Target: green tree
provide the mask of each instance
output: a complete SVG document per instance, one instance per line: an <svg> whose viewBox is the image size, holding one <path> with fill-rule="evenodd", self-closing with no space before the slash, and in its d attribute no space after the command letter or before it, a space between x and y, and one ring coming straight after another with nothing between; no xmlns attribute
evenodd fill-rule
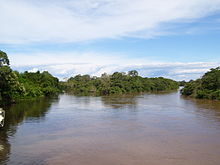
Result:
<svg viewBox="0 0 220 165"><path fill-rule="evenodd" d="M0 52L0 104L4 102L5 103L9 103L13 101L13 102L20 99L26 99L52 95L57 93L61 91L61 87L58 79L57 78L52 76L49 72L45 71L41 74L38 70L36 73L31 73L27 72L21 73L12 70L9 65L9 60L7 54L1 51Z"/></svg>
<svg viewBox="0 0 220 165"><path fill-rule="evenodd" d="M4 64L5 65L9 66L10 63L8 57L6 53L0 50L0 66L1 68Z"/></svg>
<svg viewBox="0 0 220 165"><path fill-rule="evenodd" d="M138 72L136 70L132 70L128 72L128 75L133 77L138 76Z"/></svg>
<svg viewBox="0 0 220 165"><path fill-rule="evenodd" d="M12 70L9 66L9 60L7 54L1 51L0 52L0 102L4 101L9 102L11 101L18 96L23 94L25 91L24 87L20 84L18 80L17 73L12 71Z"/></svg>
<svg viewBox="0 0 220 165"><path fill-rule="evenodd" d="M210 71L204 74L201 79L198 79L194 81L192 80L185 84L185 86L181 91L182 94L184 95L202 99L216 99L220 100L220 67L216 67L218 68L214 68L210 69Z"/></svg>

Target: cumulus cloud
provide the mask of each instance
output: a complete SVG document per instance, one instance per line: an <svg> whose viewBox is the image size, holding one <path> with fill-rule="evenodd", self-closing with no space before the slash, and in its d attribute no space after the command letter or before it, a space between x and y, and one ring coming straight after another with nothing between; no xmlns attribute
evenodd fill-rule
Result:
<svg viewBox="0 0 220 165"><path fill-rule="evenodd" d="M164 23L176 23L184 21L194 21L195 19L203 17L213 13L219 11L220 7L220 0L189 0L191 1L183 0L116 0L65 0L67 1L59 0L40 0L36 1L30 0L0 0L0 19L1 23L0 32L0 43L18 43L41 42L70 42L85 41L106 38L133 37L142 37L149 38L172 33L172 31L167 31L165 26L159 26Z"/></svg>
<svg viewBox="0 0 220 165"><path fill-rule="evenodd" d="M170 78L177 80L187 80L199 78L201 76L211 68L216 68L214 67L220 66L220 62L190 62L186 63L180 62L162 62L150 61L144 58L140 59L132 58L126 59L123 55L119 55L105 54L106 55L95 53L84 53L70 52L66 54L61 53L56 55L52 54L46 54L42 53L29 55L18 54L10 55L10 59L12 59L12 68L21 71L29 70L27 71L36 72L37 70L42 71L48 71L62 80L63 78L74 76L78 74L89 74L93 76L99 76L103 73L107 73L110 74L116 71L125 72L135 69L139 72L141 76L148 77L161 77L159 76Z"/></svg>

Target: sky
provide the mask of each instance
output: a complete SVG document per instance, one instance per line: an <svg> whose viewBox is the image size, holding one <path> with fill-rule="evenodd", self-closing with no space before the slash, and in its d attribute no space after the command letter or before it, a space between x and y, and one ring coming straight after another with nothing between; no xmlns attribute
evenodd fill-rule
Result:
<svg viewBox="0 0 220 165"><path fill-rule="evenodd" d="M55 76L62 79L80 74L89 74L93 76L99 76L105 72L110 74L116 71L125 72L136 69L142 77L165 77L177 80L189 80L199 78L211 68L220 67L220 0L131 0L32 0L0 0L0 49L8 54L12 68L21 72L26 70L32 72L47 70Z"/></svg>

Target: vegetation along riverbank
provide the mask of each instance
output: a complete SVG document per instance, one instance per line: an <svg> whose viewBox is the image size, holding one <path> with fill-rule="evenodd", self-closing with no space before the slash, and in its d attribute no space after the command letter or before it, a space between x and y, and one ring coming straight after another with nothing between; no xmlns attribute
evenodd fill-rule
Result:
<svg viewBox="0 0 220 165"><path fill-rule="evenodd" d="M212 69L206 73L199 79L192 81L194 80L192 80L185 84L184 88L181 91L182 94L186 96L190 96L195 98L204 99L211 99L220 100L220 67L218 67Z"/></svg>
<svg viewBox="0 0 220 165"><path fill-rule="evenodd" d="M127 73L127 74L123 72L116 72L110 75L105 73L100 76L102 77L91 77L88 75L78 75L74 77L69 78L67 82L63 83L63 84L66 88L66 92L71 92L75 94L84 95L88 95L92 94L97 95L105 95L120 94L135 93L146 92L161 91L174 90L178 89L178 82L174 81L175 80L167 79L162 77L154 78L144 78L138 75L138 73L136 70L132 70Z"/></svg>
<svg viewBox="0 0 220 165"><path fill-rule="evenodd" d="M31 73L27 72L21 73L14 71L10 68L10 62L6 53L1 51L0 52L0 104L6 104L10 103L15 102L21 99L31 99L39 97L48 96L56 94L60 92L61 90L61 86L60 86L58 78L57 78L53 76L49 73L45 71L41 73L39 71L35 73Z"/></svg>
<svg viewBox="0 0 220 165"><path fill-rule="evenodd" d="M0 104L6 104L10 103L15 102L22 99L31 99L48 96L54 95L59 93L64 90L67 92L72 93L78 95L94 95L99 96L101 95L128 94L146 92L165 91L174 90L178 89L179 85L184 85L184 87L181 91L182 94L187 96L196 97L194 98L215 99L220 100L220 67L212 69L208 72L201 78L194 81L192 80L188 82L183 81L179 82L169 79L161 77L153 78L141 77L136 70L132 70L127 73L123 72L115 72L111 74L104 73L99 77L87 75L77 75L74 77L69 78L66 82L60 82L59 79L53 76L47 71L41 72L37 71L36 73L24 71L26 72L21 73L14 71L10 68L10 62L6 53L0 50Z"/></svg>

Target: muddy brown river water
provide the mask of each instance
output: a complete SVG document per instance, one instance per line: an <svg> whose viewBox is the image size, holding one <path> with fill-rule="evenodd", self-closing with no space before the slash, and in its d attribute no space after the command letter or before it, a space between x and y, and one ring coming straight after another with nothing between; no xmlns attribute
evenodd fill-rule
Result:
<svg viewBox="0 0 220 165"><path fill-rule="evenodd" d="M5 107L6 115L5 126L0 129L0 165L88 165L220 165L220 101L199 100L184 98L180 96L179 92L172 92L170 93L146 94L133 96L95 97L80 97L64 94L56 98L24 102L9 107Z"/></svg>

